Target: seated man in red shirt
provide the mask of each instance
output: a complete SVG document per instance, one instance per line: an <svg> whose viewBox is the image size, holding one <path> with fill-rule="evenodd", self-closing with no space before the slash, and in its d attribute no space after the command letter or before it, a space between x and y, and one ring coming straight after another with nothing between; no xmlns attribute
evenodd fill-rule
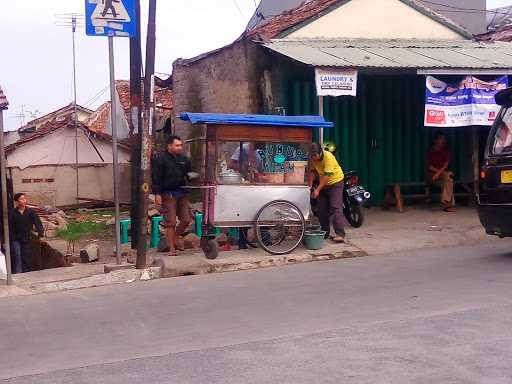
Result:
<svg viewBox="0 0 512 384"><path fill-rule="evenodd" d="M453 172L449 171L449 167L452 157L452 155L447 147L446 138L444 134L439 133L435 137L433 146L428 153L427 160L429 175L429 182L440 187L442 190L442 198L441 200L444 211L449 212L454 212L454 187Z"/></svg>

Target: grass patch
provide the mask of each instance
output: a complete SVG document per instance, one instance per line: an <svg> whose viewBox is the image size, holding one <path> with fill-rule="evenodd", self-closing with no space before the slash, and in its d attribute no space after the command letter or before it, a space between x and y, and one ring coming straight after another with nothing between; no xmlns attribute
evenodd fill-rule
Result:
<svg viewBox="0 0 512 384"><path fill-rule="evenodd" d="M57 236L69 242L77 241L78 240L85 236L92 235L100 233L107 231L107 225L103 222L99 223L93 222L78 222L76 223L70 223L66 229L59 229L57 232Z"/></svg>

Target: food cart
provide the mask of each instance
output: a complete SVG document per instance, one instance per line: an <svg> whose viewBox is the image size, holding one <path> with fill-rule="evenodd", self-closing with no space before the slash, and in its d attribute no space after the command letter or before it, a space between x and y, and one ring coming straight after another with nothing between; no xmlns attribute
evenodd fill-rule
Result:
<svg viewBox="0 0 512 384"><path fill-rule="evenodd" d="M301 244L310 214L310 191L308 186L309 170L309 155L313 138L313 130L333 127L332 123L327 122L320 116L233 115L229 114L183 113L180 117L185 121L206 126L203 151L204 169L203 181L199 187L202 191L203 213L203 236L201 240L201 246L207 258L214 259L218 256L218 245L211 228L253 228L260 246L270 254L286 254L292 252Z"/></svg>

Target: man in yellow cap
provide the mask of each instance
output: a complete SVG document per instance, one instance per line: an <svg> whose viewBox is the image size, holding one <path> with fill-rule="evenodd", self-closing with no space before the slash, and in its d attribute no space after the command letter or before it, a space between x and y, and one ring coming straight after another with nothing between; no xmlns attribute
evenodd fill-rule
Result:
<svg viewBox="0 0 512 384"><path fill-rule="evenodd" d="M312 193L312 199L318 199L318 206L319 218L322 229L329 235L331 226L331 217L336 236L332 240L339 243L345 242L345 233L343 219L343 200L344 174L341 167L333 154L328 151L324 150L320 144L314 143L312 146L312 152L311 157L313 169L319 175L319 183ZM310 187L313 187L314 177L312 172L310 179Z"/></svg>

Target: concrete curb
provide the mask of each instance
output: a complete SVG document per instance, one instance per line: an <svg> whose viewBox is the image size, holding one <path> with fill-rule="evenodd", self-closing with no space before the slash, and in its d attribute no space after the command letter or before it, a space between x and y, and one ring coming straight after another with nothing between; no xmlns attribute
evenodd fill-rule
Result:
<svg viewBox="0 0 512 384"><path fill-rule="evenodd" d="M323 261L327 261L368 256L366 252L350 245L337 246L319 251L309 251L303 250L290 255L285 255L281 256L271 255L255 250L256 255L246 255L232 257L228 256L214 260L206 260L202 254L196 254L192 257L174 257L164 256L158 257L155 261L155 266L161 269L161 277L166 278L195 275L201 275L214 273L232 272L299 264ZM241 253L237 251L237 256ZM236 262L232 259L238 259ZM338 249L341 247L345 249Z"/></svg>

